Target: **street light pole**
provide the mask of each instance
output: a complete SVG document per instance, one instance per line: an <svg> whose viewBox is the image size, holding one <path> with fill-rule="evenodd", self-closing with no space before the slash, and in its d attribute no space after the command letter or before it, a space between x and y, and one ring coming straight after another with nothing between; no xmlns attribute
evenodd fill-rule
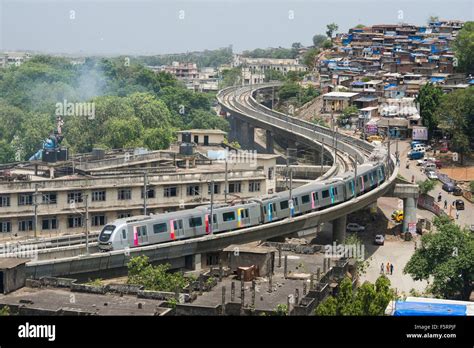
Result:
<svg viewBox="0 0 474 348"><path fill-rule="evenodd" d="M209 223L210 228L209 230L210 234L213 234L213 211L214 193L214 180L211 180L211 198L210 215L210 225Z"/></svg>
<svg viewBox="0 0 474 348"><path fill-rule="evenodd" d="M34 203L34 236L35 240L38 236L37 234L38 226L38 204L39 206L38 199L37 199L39 194L38 189L38 184L35 184Z"/></svg>
<svg viewBox="0 0 474 348"><path fill-rule="evenodd" d="M147 199L148 193L147 182L148 180L147 175L147 171L145 171L144 174L144 178L143 195L144 215L147 215Z"/></svg>
<svg viewBox="0 0 474 348"><path fill-rule="evenodd" d="M85 215L86 219L85 223L86 229L86 255L89 255L89 214L88 199L89 195L87 193L85 196Z"/></svg>

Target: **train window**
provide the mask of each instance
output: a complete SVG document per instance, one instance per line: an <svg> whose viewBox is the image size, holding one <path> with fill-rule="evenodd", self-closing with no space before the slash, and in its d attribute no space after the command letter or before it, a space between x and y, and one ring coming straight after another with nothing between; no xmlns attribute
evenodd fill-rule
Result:
<svg viewBox="0 0 474 348"><path fill-rule="evenodd" d="M235 212L231 211L232 212L227 212L223 213L223 220L224 222L233 221L235 220Z"/></svg>
<svg viewBox="0 0 474 348"><path fill-rule="evenodd" d="M153 226L153 230L155 234L162 233L168 232L167 231L167 224L165 223L161 223L157 224L154 224Z"/></svg>
<svg viewBox="0 0 474 348"><path fill-rule="evenodd" d="M282 201L280 203L280 208L281 210L288 209L289 205L288 201L286 200Z"/></svg>
<svg viewBox="0 0 474 348"><path fill-rule="evenodd" d="M333 191L334 195L337 195L338 193L337 187L333 187Z"/></svg>
<svg viewBox="0 0 474 348"><path fill-rule="evenodd" d="M247 209L242 209L240 212L241 219L242 218L248 218L249 216L249 210Z"/></svg>
<svg viewBox="0 0 474 348"><path fill-rule="evenodd" d="M122 231L122 239L127 239L127 232L124 228Z"/></svg>
<svg viewBox="0 0 474 348"><path fill-rule="evenodd" d="M367 182L368 181L368 177L369 176L365 175L363 177L364 182Z"/></svg>
<svg viewBox="0 0 474 348"><path fill-rule="evenodd" d="M146 236L147 234L147 227L145 226L138 226L137 229L137 235L140 236Z"/></svg>
<svg viewBox="0 0 474 348"><path fill-rule="evenodd" d="M272 212L274 212L276 211L276 203L273 203L271 204Z"/></svg>
<svg viewBox="0 0 474 348"><path fill-rule="evenodd" d="M202 226L202 218L200 217L194 217L189 219L189 226L192 227L197 227Z"/></svg>
<svg viewBox="0 0 474 348"><path fill-rule="evenodd" d="M322 198L326 198L329 197L329 190L324 190L326 191L322 191Z"/></svg>
<svg viewBox="0 0 474 348"><path fill-rule="evenodd" d="M310 202L310 198L309 195L305 195L303 196L302 197L302 204L306 204Z"/></svg>
<svg viewBox="0 0 474 348"><path fill-rule="evenodd" d="M318 197L318 193L316 192L311 193L313 194L313 198L315 201L319 199Z"/></svg>
<svg viewBox="0 0 474 348"><path fill-rule="evenodd" d="M267 210L266 206L263 206L263 210L264 214L267 214Z"/></svg>
<svg viewBox="0 0 474 348"><path fill-rule="evenodd" d="M298 201L298 197L294 197L293 200L295 205L299 205Z"/></svg>

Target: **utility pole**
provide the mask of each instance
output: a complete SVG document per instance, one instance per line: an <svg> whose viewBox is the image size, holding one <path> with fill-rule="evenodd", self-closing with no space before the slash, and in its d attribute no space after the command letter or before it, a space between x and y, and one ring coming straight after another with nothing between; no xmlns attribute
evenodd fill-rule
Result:
<svg viewBox="0 0 474 348"><path fill-rule="evenodd" d="M144 215L147 215L147 198L148 194L147 181L148 180L147 175L147 171L144 172L143 197Z"/></svg>
<svg viewBox="0 0 474 348"><path fill-rule="evenodd" d="M227 203L228 185L228 167L227 156L226 154L225 165L225 185L224 189L225 203Z"/></svg>
<svg viewBox="0 0 474 348"><path fill-rule="evenodd" d="M321 155L321 172L320 175L321 173L321 177L323 172L324 158L324 138L322 138Z"/></svg>
<svg viewBox="0 0 474 348"><path fill-rule="evenodd" d="M39 206L38 199L37 199L39 194L38 189L38 184L35 184L35 188L34 199L34 236L35 240L38 236L37 234L38 230L38 204Z"/></svg>
<svg viewBox="0 0 474 348"><path fill-rule="evenodd" d="M274 108L274 100L275 96L274 95L274 85L272 88L272 94L271 107L272 111Z"/></svg>
<svg viewBox="0 0 474 348"><path fill-rule="evenodd" d="M390 155L391 157L390 150L390 119L388 119L387 136L387 164L389 176L391 174L390 165Z"/></svg>
<svg viewBox="0 0 474 348"><path fill-rule="evenodd" d="M86 255L89 255L89 214L88 199L89 195L87 193L85 196L85 215L86 239Z"/></svg>
<svg viewBox="0 0 474 348"><path fill-rule="evenodd" d="M211 180L211 198L210 215L210 227L209 231L212 236L213 233L213 212L214 194L214 180Z"/></svg>

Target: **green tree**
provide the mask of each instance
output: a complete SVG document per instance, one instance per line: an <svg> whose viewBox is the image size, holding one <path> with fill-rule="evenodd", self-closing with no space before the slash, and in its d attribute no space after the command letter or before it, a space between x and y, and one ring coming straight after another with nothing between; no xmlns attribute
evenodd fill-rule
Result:
<svg viewBox="0 0 474 348"><path fill-rule="evenodd" d="M357 24L355 27L355 28L360 29L367 27L363 24Z"/></svg>
<svg viewBox="0 0 474 348"><path fill-rule="evenodd" d="M420 115L422 119L423 125L428 128L428 135L431 140L433 132L438 126L438 122L437 111L441 102L441 98L443 94L440 88L436 86L431 83L428 83L420 88L419 94L416 99L420 109Z"/></svg>
<svg viewBox="0 0 474 348"><path fill-rule="evenodd" d="M284 81L286 78L284 74L280 71L273 69L266 69L264 75L265 73L265 79L264 77L265 82L276 81Z"/></svg>
<svg viewBox="0 0 474 348"><path fill-rule="evenodd" d="M333 45L331 40L326 40L323 44L323 46L322 44L323 49L330 49L334 46Z"/></svg>
<svg viewBox="0 0 474 348"><path fill-rule="evenodd" d="M474 238L473 234L450 221L448 217L435 218L434 223L437 229L437 233L424 234L421 239L421 248L418 248L404 268L404 273L410 274L414 280L427 280L433 277L433 282L429 287L429 291L438 297L451 299L460 298L464 300L468 300L472 289L472 283L474 279Z"/></svg>
<svg viewBox="0 0 474 348"><path fill-rule="evenodd" d="M10 308L7 306L3 306L0 310L0 316L9 316L10 314Z"/></svg>
<svg viewBox="0 0 474 348"><path fill-rule="evenodd" d="M351 279L347 277L341 281L336 297L330 296L323 301L315 310L315 315L326 316L345 316L350 315L357 316L372 315L383 316L388 303L395 298L394 290L390 288L390 280L383 275L378 278L374 284L366 282L354 292Z"/></svg>
<svg viewBox="0 0 474 348"><path fill-rule="evenodd" d="M315 34L312 39L314 47L317 48L321 47L323 43L327 40L327 37L323 35L317 34Z"/></svg>
<svg viewBox="0 0 474 348"><path fill-rule="evenodd" d="M114 149L138 147L143 145L142 139L141 134L142 136L144 130L141 122L139 118L135 117L131 117L127 119L114 118L108 121L106 125L106 129L108 129L108 132L104 139L104 143L109 147Z"/></svg>
<svg viewBox="0 0 474 348"><path fill-rule="evenodd" d="M189 280L180 273L179 272L173 273L169 272L170 268L170 264L162 264L155 266L151 265L147 256L138 256L130 259L129 263L127 264L128 272L127 284L134 284L144 286L146 290L160 291L173 292L177 289L182 289L189 284Z"/></svg>
<svg viewBox="0 0 474 348"><path fill-rule="evenodd" d="M436 182L433 180L427 179L423 181L418 181L417 183L418 187L419 185L420 193L424 194L428 194L431 191L436 187Z"/></svg>
<svg viewBox="0 0 474 348"><path fill-rule="evenodd" d="M453 150L460 153L461 164L464 164L464 154L470 151L470 143L474 143L474 132L472 131L474 128L474 87L470 87L465 89L456 91L442 96L440 105L438 109L439 127L444 129L451 134L451 141L450 145Z"/></svg>
<svg viewBox="0 0 474 348"><path fill-rule="evenodd" d="M4 140L0 140L0 163L7 163L14 162L15 160L15 153L16 155L15 149L10 145L12 144L8 143Z"/></svg>
<svg viewBox="0 0 474 348"><path fill-rule="evenodd" d="M311 48L304 54L303 58L303 62L309 69L311 71L314 69L316 61L316 58L320 51L316 48Z"/></svg>
<svg viewBox="0 0 474 348"><path fill-rule="evenodd" d="M458 69L463 72L470 74L474 73L474 21L467 21L459 32L455 40L454 45L455 54L458 61Z"/></svg>
<svg viewBox="0 0 474 348"><path fill-rule="evenodd" d="M156 150L167 149L170 147L171 143L174 139L173 131L172 128L167 127L165 128L153 128L144 130L143 138L143 142L144 146L150 150Z"/></svg>
<svg viewBox="0 0 474 348"><path fill-rule="evenodd" d="M326 26L327 29L326 34L329 39L332 39L333 35L339 28L337 24L335 23L331 23Z"/></svg>

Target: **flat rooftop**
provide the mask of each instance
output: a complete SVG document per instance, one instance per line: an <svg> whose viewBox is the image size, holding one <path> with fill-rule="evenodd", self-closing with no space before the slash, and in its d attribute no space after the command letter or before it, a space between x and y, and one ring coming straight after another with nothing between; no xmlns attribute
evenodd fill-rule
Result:
<svg viewBox="0 0 474 348"><path fill-rule="evenodd" d="M21 306L31 309L53 311L67 310L98 315L128 315L132 316L139 315L158 315L163 314L169 308L159 307L164 301L137 298L136 296L123 296L112 294L103 295L77 292L72 292L67 289L49 288L34 288L24 287L7 295L0 295L0 306L6 305ZM139 308L139 303L141 303L142 309Z"/></svg>

